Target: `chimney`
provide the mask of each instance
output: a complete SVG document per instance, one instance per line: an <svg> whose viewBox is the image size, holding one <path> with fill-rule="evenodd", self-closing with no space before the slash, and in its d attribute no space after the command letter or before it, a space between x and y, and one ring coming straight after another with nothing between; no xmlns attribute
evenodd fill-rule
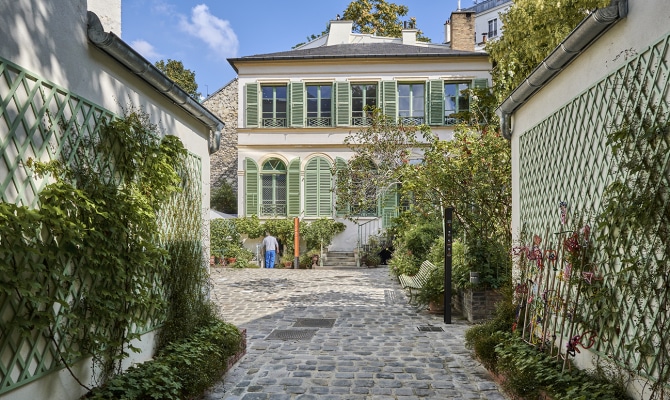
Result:
<svg viewBox="0 0 670 400"><path fill-rule="evenodd" d="M451 41L451 29L450 20L447 20L444 25L444 36L445 38L444 43L450 43Z"/></svg>
<svg viewBox="0 0 670 400"><path fill-rule="evenodd" d="M452 12L451 17L451 50L474 51L475 34L474 25L474 12Z"/></svg>
<svg viewBox="0 0 670 400"><path fill-rule="evenodd" d="M417 43L417 35L418 31L415 27L414 21L404 21L403 25L402 36L402 44L412 45Z"/></svg>
<svg viewBox="0 0 670 400"><path fill-rule="evenodd" d="M327 46L339 44L346 44L350 42L350 36L352 31L353 25L353 21L349 20L337 20L333 21L330 21L330 26L327 40L326 44Z"/></svg>
<svg viewBox="0 0 670 400"><path fill-rule="evenodd" d="M486 43L487 41L487 33L482 33L482 43Z"/></svg>

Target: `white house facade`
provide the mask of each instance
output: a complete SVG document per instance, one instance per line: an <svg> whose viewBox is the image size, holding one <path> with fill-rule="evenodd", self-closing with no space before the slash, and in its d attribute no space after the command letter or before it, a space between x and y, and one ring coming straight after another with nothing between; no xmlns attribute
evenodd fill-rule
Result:
<svg viewBox="0 0 670 400"><path fill-rule="evenodd" d="M242 57L229 60L239 77L238 158L238 215L243 216L258 215L261 219L298 217L307 221L324 217L342 220L335 210L332 169L346 162L353 153L344 143L345 137L370 123L364 106L378 106L384 114L404 123L427 124L442 138L449 139L457 120L452 115L468 107L468 99L460 90L476 86L487 86L490 80L490 65L486 53L454 49L450 46L417 42L415 29L403 29L402 38L388 38L352 33L352 21L331 21L330 33L291 51ZM356 245L357 229L355 224L343 220L348 229L334 240L330 250L351 251ZM390 212L397 204L380 205L376 213L360 220L375 220Z"/></svg>

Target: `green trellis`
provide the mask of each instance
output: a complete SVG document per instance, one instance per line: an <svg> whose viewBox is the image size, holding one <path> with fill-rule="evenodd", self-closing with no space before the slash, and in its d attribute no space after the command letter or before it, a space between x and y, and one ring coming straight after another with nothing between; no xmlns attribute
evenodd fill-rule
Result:
<svg viewBox="0 0 670 400"><path fill-rule="evenodd" d="M651 265L668 266L667 251L649 255L646 244L655 242L656 237L629 237L613 239L613 232L598 232L595 228L603 210L603 196L607 187L614 181L628 179L618 167L622 160L620 155L615 156L607 142L607 135L630 118L633 110L653 123L667 121L670 97L670 34L628 61L620 68L581 94L519 138L520 204L523 242L514 250L520 261L517 292L523 300L520 313L527 318L525 326L517 326L527 341L540 346L555 341L561 341L558 357L569 358L567 344L571 338L585 331L598 329L588 324L596 312L590 305L583 289L597 282L615 293L619 288L640 277L642 273L620 274L616 262L606 259L603 244L608 240L636 259L645 260L638 268L647 268ZM658 322L670 320L670 311L657 298L616 297L618 314L616 334L605 337L597 335L589 351L604 357L608 357L650 379L658 379L661 364L670 362L668 354L643 354L631 344L639 334L647 334L655 341L670 340L668 332ZM592 257L588 265L567 267L567 254L563 245L565 240L587 224L592 228L590 239ZM666 175L661 184L670 186L667 157L659 157L666 162L652 166ZM633 148L627 155L641 159L649 156L649 148ZM669 284L670 274L666 273L656 277L658 288ZM654 151L658 154L668 154L670 137ZM562 201L567 203L567 218L563 224L559 205ZM668 198L660 207L668 207ZM552 253L555 261L548 258ZM584 244L584 235L579 238Z"/></svg>
<svg viewBox="0 0 670 400"><path fill-rule="evenodd" d="M48 181L34 177L24 164L30 159L45 161L68 157L63 161L71 166L86 161L77 159L82 156L97 164L98 171L107 176L114 177L114 166L87 147L88 140L98 135L102 121L118 117L113 113L0 57L0 201L30 207L37 206L38 195ZM57 370L63 367L58 354L65 354L77 344L63 335L59 324L67 323L59 313L59 306L54 307L55 324L53 331L58 347L49 339L50 333L46 331L32 331L29 336L22 336L12 325L12 318L27 307L25 302L0 293L0 395ZM178 239L188 241L198 248L193 250L201 252L201 231L202 159L189 153L184 171L180 171L183 191L174 197L161 216L162 240L168 248L173 239L177 219L183 231L190 232L191 237ZM142 326L134 326L135 332L146 332L160 325L165 317L156 310L146 310L140 319L147 322ZM75 285L55 285L69 295L61 298L77 298L80 288ZM160 277L153 277L156 291L161 292ZM78 259L68 261L76 270ZM184 231L185 222L194 228Z"/></svg>

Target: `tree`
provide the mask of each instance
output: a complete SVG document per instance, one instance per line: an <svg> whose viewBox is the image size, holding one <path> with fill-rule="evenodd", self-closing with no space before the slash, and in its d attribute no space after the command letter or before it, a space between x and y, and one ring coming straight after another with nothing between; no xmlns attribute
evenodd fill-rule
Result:
<svg viewBox="0 0 670 400"><path fill-rule="evenodd" d="M198 90L198 86L195 80L195 73L189 69L185 69L182 62L170 59L166 61L160 60L155 63L155 66L169 78L175 82L181 88L192 97L197 99L201 96Z"/></svg>
<svg viewBox="0 0 670 400"><path fill-rule="evenodd" d="M495 92L499 101L503 100L531 73L533 69L557 47L560 43L583 19L589 11L609 4L611 0L573 0L555 1L533 0L516 0L507 13L500 16L504 26L504 33L500 39L487 42L486 51L490 54L494 67L492 73Z"/></svg>
<svg viewBox="0 0 670 400"><path fill-rule="evenodd" d="M384 0L358 0L350 3L343 13L343 19L354 21L354 32L373 34L378 36L395 37L402 37L403 24L400 18L406 16L409 10L407 6L389 3ZM426 42L430 42L430 38L425 37L420 30L417 36L417 40ZM411 23L416 24L415 18L411 18Z"/></svg>
<svg viewBox="0 0 670 400"><path fill-rule="evenodd" d="M237 196L232 187L229 183L223 180L218 188L215 188L210 195L210 207L216 210L224 213L235 214L237 213Z"/></svg>
<svg viewBox="0 0 670 400"><path fill-rule="evenodd" d="M352 20L354 32L359 33L374 34L378 36L393 37L402 37L403 23L400 18L408 15L409 9L407 6L389 3L384 0L358 0L352 1L342 13L344 20ZM308 42L324 35L328 34L330 25L319 35L311 35L307 37ZM430 38L426 37L420 30L417 33L417 41L430 42ZM416 20L413 17L409 19L415 27L416 25ZM305 42L295 45L293 48L303 45Z"/></svg>
<svg viewBox="0 0 670 400"><path fill-rule="evenodd" d="M354 151L354 155L348 160L346 166L335 167L337 208L339 212L344 212L346 217L353 220L364 210L375 210L379 201L399 179L400 167L409 161L413 151L418 145L417 137L430 133L427 125L398 125L378 109L374 109L370 111L372 117L370 125L346 137L345 144Z"/></svg>

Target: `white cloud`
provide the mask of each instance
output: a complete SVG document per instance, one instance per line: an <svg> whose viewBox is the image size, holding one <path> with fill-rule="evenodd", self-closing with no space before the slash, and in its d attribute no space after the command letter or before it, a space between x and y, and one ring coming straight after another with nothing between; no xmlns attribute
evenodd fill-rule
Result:
<svg viewBox="0 0 670 400"><path fill-rule="evenodd" d="M211 14L207 5L201 4L193 8L190 20L182 16L179 26L185 32L204 41L215 54L222 58L233 57L237 55L239 43L236 35L228 21L219 18Z"/></svg>
<svg viewBox="0 0 670 400"><path fill-rule="evenodd" d="M163 58L163 55L159 53L155 50L154 46L148 42L144 40L136 40L132 42L131 41L130 46L139 53L146 58L151 61L156 61Z"/></svg>

